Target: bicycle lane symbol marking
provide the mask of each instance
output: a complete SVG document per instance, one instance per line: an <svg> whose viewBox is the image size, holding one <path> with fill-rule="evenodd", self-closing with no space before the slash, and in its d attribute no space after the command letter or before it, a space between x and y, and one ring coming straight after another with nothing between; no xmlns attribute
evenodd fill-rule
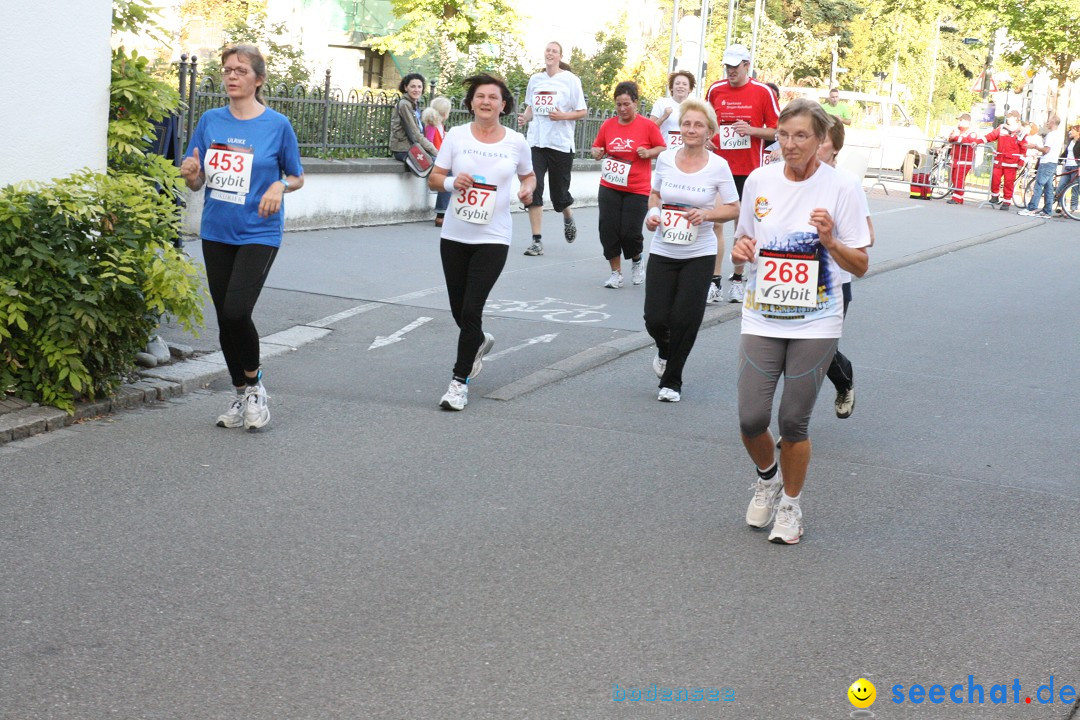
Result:
<svg viewBox="0 0 1080 720"><path fill-rule="evenodd" d="M489 300L484 308L486 312L503 314L508 313L539 314L546 320L555 322L570 323L582 323L601 322L610 318L611 314L601 311L607 304L591 305L573 303L556 298L546 297L540 300Z"/></svg>

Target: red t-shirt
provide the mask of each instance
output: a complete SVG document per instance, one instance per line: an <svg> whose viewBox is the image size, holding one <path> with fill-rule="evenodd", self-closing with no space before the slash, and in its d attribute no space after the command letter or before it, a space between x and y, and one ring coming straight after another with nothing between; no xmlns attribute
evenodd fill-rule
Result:
<svg viewBox="0 0 1080 720"><path fill-rule="evenodd" d="M712 83L706 95L706 101L714 108L721 131L713 141L719 149L715 151L728 162L733 176L745 176L762 165L763 139L749 136L749 149L723 149L718 141L722 141L725 134L723 126L742 120L756 128L777 128L779 110L774 94L768 86L751 79L741 87L732 87L726 79ZM730 144L740 144L733 135Z"/></svg>
<svg viewBox="0 0 1080 720"><path fill-rule="evenodd" d="M639 114L627 125L620 124L617 117L612 117L603 123L592 146L604 148L606 155L623 162L630 162L631 166L626 186L620 186L601 179L601 186L634 194L647 195L651 194L651 159L638 157L637 148L667 147L658 126L653 122Z"/></svg>

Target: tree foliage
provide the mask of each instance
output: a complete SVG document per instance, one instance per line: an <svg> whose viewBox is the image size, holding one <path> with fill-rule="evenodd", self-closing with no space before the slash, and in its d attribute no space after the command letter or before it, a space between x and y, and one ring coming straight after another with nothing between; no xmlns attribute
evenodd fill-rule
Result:
<svg viewBox="0 0 1080 720"><path fill-rule="evenodd" d="M569 64L576 75L581 79L583 91L591 108L607 108L614 107L613 93L618 81L637 78L623 72L626 61L627 45L624 31L625 17L618 20L596 34L595 38L598 49L594 53L587 55L579 48L574 48L571 53Z"/></svg>
<svg viewBox="0 0 1080 720"><path fill-rule="evenodd" d="M490 60L502 54L505 47L520 38L521 18L509 0L392 0L393 11L400 24L400 29L370 41L374 49L412 58L426 57L434 59L439 70L439 86L446 86L462 74L462 68L467 65L471 54L476 58L482 55Z"/></svg>

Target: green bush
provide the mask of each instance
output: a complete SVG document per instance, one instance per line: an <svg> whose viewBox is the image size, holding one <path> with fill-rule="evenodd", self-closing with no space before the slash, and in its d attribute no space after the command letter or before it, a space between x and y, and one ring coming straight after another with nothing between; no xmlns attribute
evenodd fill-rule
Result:
<svg viewBox="0 0 1080 720"><path fill-rule="evenodd" d="M154 123L178 109L178 91L153 76L147 59L120 46L112 50L107 175L85 171L45 184L27 183L0 188L0 390L12 391L24 399L50 404L73 413L75 400L109 394L133 367L135 354L143 349L162 316L171 316L192 333L202 322L201 269L172 245L179 232L178 198L182 185L177 167L149 151ZM153 9L147 0L115 0L113 31L154 32Z"/></svg>
<svg viewBox="0 0 1080 720"><path fill-rule="evenodd" d="M173 199L140 176L95 174L87 171L47 184L24 184L0 188L0 386L27 400L45 403L73 412L75 400L109 393L133 367L134 355L143 348L163 315L173 316L189 331L202 322L200 295L202 284L200 269L170 243L176 237L178 211Z"/></svg>

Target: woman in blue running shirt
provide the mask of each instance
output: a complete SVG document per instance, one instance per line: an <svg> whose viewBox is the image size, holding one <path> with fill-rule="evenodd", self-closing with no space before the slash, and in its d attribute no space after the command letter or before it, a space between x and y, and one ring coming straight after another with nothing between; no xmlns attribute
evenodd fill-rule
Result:
<svg viewBox="0 0 1080 720"><path fill-rule="evenodd" d="M220 344L236 393L227 411L217 418L220 427L254 429L265 426L270 417L260 366L259 335L251 318L255 305L283 238L283 194L300 189L304 181L297 139L288 118L266 107L260 92L266 80L266 62L256 46L235 44L222 53L222 76L229 106L206 111L199 120L179 171L191 191L205 190L200 234L208 284L218 320Z"/></svg>

